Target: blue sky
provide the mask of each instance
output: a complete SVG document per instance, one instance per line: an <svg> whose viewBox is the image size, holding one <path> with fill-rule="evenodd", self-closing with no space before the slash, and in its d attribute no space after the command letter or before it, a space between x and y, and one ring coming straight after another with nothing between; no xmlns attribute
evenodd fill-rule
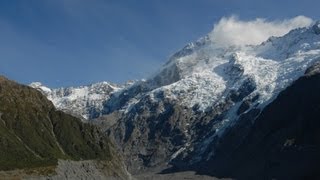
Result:
<svg viewBox="0 0 320 180"><path fill-rule="evenodd" d="M238 15L241 20L248 20L260 17L272 20L290 18L300 15L304 15L313 19L320 19L319 14L320 1L313 0L190 0L0 0L0 73L21 83L29 83L33 81L39 81L51 87L84 85L100 81L109 81L117 83L122 83L131 79L140 79L148 76L166 62L169 56L190 42L195 40L211 31L214 23L218 22L223 17Z"/></svg>

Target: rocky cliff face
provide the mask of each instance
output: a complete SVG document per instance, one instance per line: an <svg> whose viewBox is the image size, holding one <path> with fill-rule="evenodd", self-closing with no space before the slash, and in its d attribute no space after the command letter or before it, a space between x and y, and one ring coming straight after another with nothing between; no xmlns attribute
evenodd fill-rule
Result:
<svg viewBox="0 0 320 180"><path fill-rule="evenodd" d="M223 177L232 177L238 179L318 179L320 176L318 166L320 162L320 136L319 132L320 126L319 118L320 114L320 79L319 62L306 71L305 75L297 80L289 87L279 94L279 96L262 111L256 119L240 117L237 123L227 129L219 140L210 144L211 150L206 153L214 152L213 156L197 165L197 169L202 173Z"/></svg>
<svg viewBox="0 0 320 180"><path fill-rule="evenodd" d="M168 62L156 73L146 81L140 81L120 89L104 100L99 118L92 121L102 127L111 138L115 141L125 158L130 171L136 173L158 167L174 166L178 170L199 170L197 166L204 170L199 172L213 175L232 176L241 178L282 177L282 174L275 174L276 169L266 170L262 167L271 165L265 162L273 156L277 157L282 147L292 146L296 140L284 130L277 134L273 126L287 128L287 121L291 118L294 127L296 116L303 116L296 114L286 117L291 112L276 104L286 91L299 84L301 90L293 90L293 94L297 93L302 97L307 93L315 93L307 90L302 92L304 83L299 83L302 76L303 81L317 74L317 66L313 66L320 59L320 45L319 22L312 27L295 29L282 37L273 37L259 45L253 46L229 47L219 47L208 36L188 45L170 58ZM250 161L250 149L246 149L245 142L251 143L254 151L271 151L266 154L257 153L257 160L253 160L246 166L239 165L238 162ZM292 101L298 106L290 110L297 111L301 103L310 109L307 103L302 103L303 98L298 101ZM269 136L264 146L260 149L261 138ZM253 176L244 176L250 174L247 170L251 167L255 170ZM276 146L275 152L266 146ZM231 164L230 172L225 164ZM285 102L281 99L281 104L288 106ZM282 117L288 119L284 124ZM312 83L308 83L307 87L312 87ZM272 141L279 136L279 141ZM304 115L301 119L310 118ZM272 153L265 159L261 158ZM302 113L311 113L306 110ZM299 173L293 176L298 177Z"/></svg>
<svg viewBox="0 0 320 180"><path fill-rule="evenodd" d="M181 168L186 168L211 159L217 153L213 144L223 143L225 131L243 121L253 123L269 103L273 102L279 94L296 80L303 75L307 68L319 60L320 54L320 37L315 30L315 26L308 28L302 28L294 30L282 37L272 38L258 46L218 48L207 38L203 38L196 42L190 44L172 57L156 75L145 81L137 83L120 91L105 102L106 113L111 114L115 112L121 112L119 118L107 132L117 143L124 153L132 172L137 172L146 168L165 165L169 163ZM239 139L247 134L241 134L239 130Z"/></svg>

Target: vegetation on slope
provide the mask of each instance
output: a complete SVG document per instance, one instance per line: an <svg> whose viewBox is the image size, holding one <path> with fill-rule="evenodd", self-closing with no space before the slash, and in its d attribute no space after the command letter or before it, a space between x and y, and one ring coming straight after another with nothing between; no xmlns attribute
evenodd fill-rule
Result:
<svg viewBox="0 0 320 180"><path fill-rule="evenodd" d="M111 144L108 139L98 129L92 125L83 123L78 119L72 116L56 110L51 102L44 97L41 93L34 89L27 86L21 85L9 80L4 77L0 77L0 166L0 170L7 170L19 168L28 168L55 165L58 159L82 160L91 159L108 160L112 159L113 154L110 148Z"/></svg>

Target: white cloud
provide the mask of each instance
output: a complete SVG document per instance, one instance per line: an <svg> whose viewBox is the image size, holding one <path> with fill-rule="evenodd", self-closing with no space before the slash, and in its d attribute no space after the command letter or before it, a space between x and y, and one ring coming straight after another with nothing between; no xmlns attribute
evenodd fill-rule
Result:
<svg viewBox="0 0 320 180"><path fill-rule="evenodd" d="M214 25L214 28L210 35L211 40L217 44L217 46L227 46L234 45L238 46L245 45L256 45L261 43L267 39L272 36L281 36L287 33L291 30L300 27L304 27L312 25L313 20L307 17L303 16L298 16L294 18L280 21L268 21L264 19L258 18L254 20L249 21L245 21L239 20L236 16L232 16L227 18L225 17L221 19L218 23Z"/></svg>

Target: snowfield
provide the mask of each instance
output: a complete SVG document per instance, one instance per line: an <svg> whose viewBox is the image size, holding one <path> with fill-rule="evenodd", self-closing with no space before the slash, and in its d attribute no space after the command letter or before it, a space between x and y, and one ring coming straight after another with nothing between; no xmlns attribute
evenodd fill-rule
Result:
<svg viewBox="0 0 320 180"><path fill-rule="evenodd" d="M241 86L248 78L252 80L256 86L255 90L251 93L250 97L259 94L259 99L257 102L261 106L265 106L283 90L298 78L304 74L305 70L320 58L320 37L316 32L315 28L319 25L317 24L310 28L301 28L293 30L283 37L272 37L262 44L254 46L243 46L223 48L216 47L214 42L207 38L202 38L198 41L190 44L176 54L180 56L173 56L158 74L153 77L171 75L176 73L167 74L161 72L170 71L167 69L175 69L180 76L179 80L171 84L159 87L150 92L152 94L158 94L161 90L166 97L188 107L199 106L199 110L204 111L226 97L231 90L238 90ZM161 79L173 79L169 76L167 77L161 77ZM176 68L171 67L176 66Z"/></svg>
<svg viewBox="0 0 320 180"><path fill-rule="evenodd" d="M200 111L205 111L210 108L223 101L233 92L237 91L245 85L248 81L254 86L254 90L246 98L250 98L259 95L256 105L262 108L274 99L278 94L303 74L305 70L320 58L320 48L319 23L315 23L313 26L295 29L281 37L271 37L266 41L258 45L220 46L212 37L211 33L195 42L189 44L180 51L174 54L164 66L152 76L146 80L139 81L122 86L118 86L107 82L98 83L87 86L53 89L48 88L37 82L30 85L30 86L38 89L44 93L53 103L58 109L74 112L81 115L84 119L90 119L98 117L102 113L104 104L110 97L113 93L116 98L118 94L133 87L138 84L145 84L147 91L138 93L129 99L120 109L124 112L129 112L143 97L148 96L155 102L160 101L166 98L183 106L191 107L196 107ZM157 94L163 94L165 97L159 99Z"/></svg>

